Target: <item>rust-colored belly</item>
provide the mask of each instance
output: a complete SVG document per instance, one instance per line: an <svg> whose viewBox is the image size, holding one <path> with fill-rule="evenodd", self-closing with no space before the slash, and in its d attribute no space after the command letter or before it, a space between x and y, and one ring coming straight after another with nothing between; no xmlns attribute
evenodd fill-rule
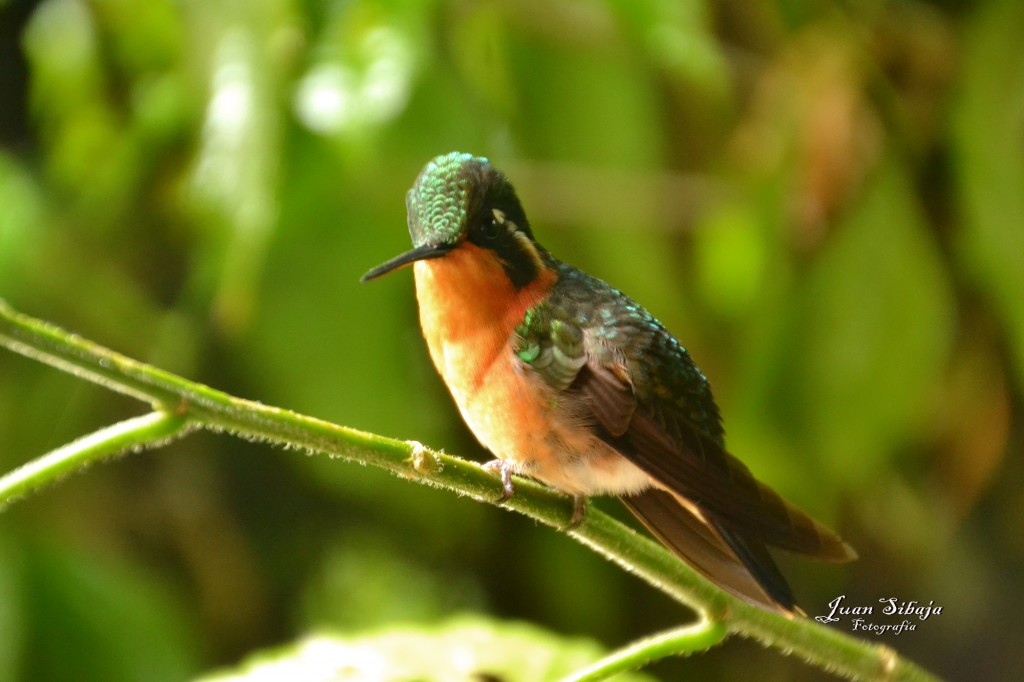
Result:
<svg viewBox="0 0 1024 682"><path fill-rule="evenodd" d="M589 431L570 405L562 404L561 397L519 360L512 348L513 331L529 307L543 299L551 282L540 282L520 290L512 288L497 262L488 262L475 247L462 247L441 259L417 262L415 268L421 323L432 360L452 394L464 420L482 444L498 458L509 462L515 472L528 475L571 494L625 494L649 487L651 479Z"/></svg>

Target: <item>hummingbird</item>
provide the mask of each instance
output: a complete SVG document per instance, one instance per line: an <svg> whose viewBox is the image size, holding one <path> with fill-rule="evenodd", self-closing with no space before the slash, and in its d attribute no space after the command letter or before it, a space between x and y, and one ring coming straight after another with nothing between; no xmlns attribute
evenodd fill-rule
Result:
<svg viewBox="0 0 1024 682"><path fill-rule="evenodd" d="M586 497L616 495L656 538L714 584L749 603L790 616L804 615L767 547L771 546L831 562L852 561L857 554L846 542L754 478L747 466L725 449L723 424L707 379L678 340L642 306L613 287L552 256L537 240L511 182L485 158L456 152L433 158L422 170L405 198L412 249L366 272L363 282L413 264L420 322L430 356L472 433L497 459L484 466L500 474L506 497L513 493L512 474L530 477L575 497L573 523L583 520Z"/></svg>

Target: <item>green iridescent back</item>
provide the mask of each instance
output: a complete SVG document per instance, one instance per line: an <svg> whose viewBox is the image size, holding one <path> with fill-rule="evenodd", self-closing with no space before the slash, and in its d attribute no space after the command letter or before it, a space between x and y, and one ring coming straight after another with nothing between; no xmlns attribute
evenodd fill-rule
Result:
<svg viewBox="0 0 1024 682"><path fill-rule="evenodd" d="M634 301L602 281L556 260L555 264L559 277L546 300L530 309L517 329L516 352L519 358L539 373L554 389L567 391L588 358L604 365L622 364L627 368L638 406L651 412L685 419L721 444L724 436L719 413L706 378L683 347L656 318Z"/></svg>

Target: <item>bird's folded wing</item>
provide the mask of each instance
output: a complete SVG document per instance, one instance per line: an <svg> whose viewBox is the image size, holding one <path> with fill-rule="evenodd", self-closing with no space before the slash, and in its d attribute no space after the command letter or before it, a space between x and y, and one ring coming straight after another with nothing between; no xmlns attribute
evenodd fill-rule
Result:
<svg viewBox="0 0 1024 682"><path fill-rule="evenodd" d="M687 560L697 571L731 593L753 604L775 610L794 613L799 612L791 590L762 544L746 542L739 538L730 538L732 543L726 541L720 529L687 508L671 493L654 488L637 494L623 497L622 501L662 543ZM747 552L743 559L738 555Z"/></svg>
<svg viewBox="0 0 1024 682"><path fill-rule="evenodd" d="M573 384L587 404L599 435L610 445L647 473L664 489L695 507L711 522L746 543L759 542L829 561L843 562L856 558L855 551L835 534L783 499L773 490L756 480L745 465L726 451L716 440L667 407L639 404L622 369L599 363L591 359L580 370Z"/></svg>

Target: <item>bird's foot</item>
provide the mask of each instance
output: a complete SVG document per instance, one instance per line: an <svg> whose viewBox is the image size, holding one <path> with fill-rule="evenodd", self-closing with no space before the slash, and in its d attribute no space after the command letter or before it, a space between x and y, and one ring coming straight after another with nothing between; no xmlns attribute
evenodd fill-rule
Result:
<svg viewBox="0 0 1024 682"><path fill-rule="evenodd" d="M515 492L515 488L512 479L512 466L510 462L500 459L495 459L482 465L483 469L491 473L497 473L501 480L503 491L501 498L497 502L497 504L502 504L511 498Z"/></svg>
<svg viewBox="0 0 1024 682"><path fill-rule="evenodd" d="M587 498L582 495L573 495L574 506L572 515L568 524L559 529L563 532L570 532L579 527L586 517L586 506Z"/></svg>

